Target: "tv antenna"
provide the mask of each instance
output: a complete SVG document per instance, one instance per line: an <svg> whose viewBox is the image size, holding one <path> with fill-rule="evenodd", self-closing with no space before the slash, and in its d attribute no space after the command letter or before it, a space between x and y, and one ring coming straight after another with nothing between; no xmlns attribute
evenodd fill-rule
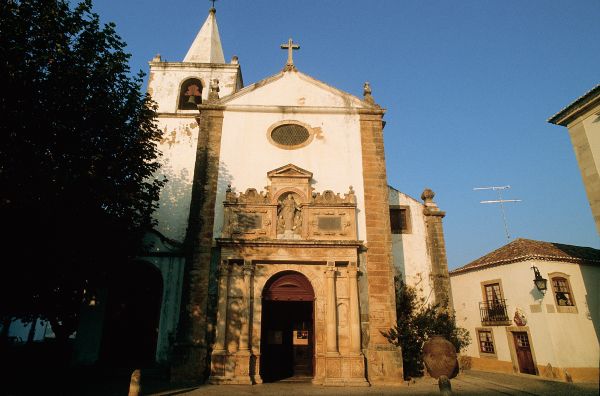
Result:
<svg viewBox="0 0 600 396"><path fill-rule="evenodd" d="M494 204L499 203L500 205L503 220L506 236L509 241L511 237L509 231L508 224L504 207L504 203L523 202L519 199L502 199L502 190L506 190L511 188L510 184L505 186L501 186L479 187L472 189L475 190L492 190L497 192L498 196L498 200L488 200L480 201L481 204Z"/></svg>

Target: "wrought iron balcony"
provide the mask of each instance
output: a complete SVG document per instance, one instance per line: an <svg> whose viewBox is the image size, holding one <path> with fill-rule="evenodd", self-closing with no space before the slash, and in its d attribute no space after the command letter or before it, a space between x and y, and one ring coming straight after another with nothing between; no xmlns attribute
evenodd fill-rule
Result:
<svg viewBox="0 0 600 396"><path fill-rule="evenodd" d="M486 326L503 325L510 325L510 320L508 316L507 310L506 299L498 299L496 300L479 302L480 313L482 325Z"/></svg>

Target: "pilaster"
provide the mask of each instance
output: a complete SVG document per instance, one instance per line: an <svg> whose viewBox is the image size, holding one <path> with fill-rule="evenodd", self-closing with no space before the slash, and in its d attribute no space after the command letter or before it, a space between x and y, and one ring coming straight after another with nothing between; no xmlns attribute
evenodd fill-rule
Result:
<svg viewBox="0 0 600 396"><path fill-rule="evenodd" d="M397 384L403 381L402 358L400 349L390 344L383 334L396 325L395 296L389 214L388 189L383 142L383 110L360 114L363 178L364 185L367 250L366 255L366 272L368 287L369 321L367 340L367 367L368 379L371 384Z"/></svg>
<svg viewBox="0 0 600 396"><path fill-rule="evenodd" d="M207 357L208 350L207 339L207 310L211 253L217 184L223 117L223 110L217 106L200 105L200 115L197 119L199 126L199 134L194 173L188 229L185 242L186 262L182 295L182 306L187 307L182 312L178 333L178 339L175 345L171 375L172 381L195 381L202 380L208 376Z"/></svg>
<svg viewBox="0 0 600 396"><path fill-rule="evenodd" d="M440 210L437 205L433 200L435 193L429 189L425 189L421 197L424 201L425 206L423 213L425 217L426 231L426 241L429 254L431 261L431 275L434 294L434 303L439 304L447 308L453 307L451 289L446 252L442 220L445 216L445 212Z"/></svg>

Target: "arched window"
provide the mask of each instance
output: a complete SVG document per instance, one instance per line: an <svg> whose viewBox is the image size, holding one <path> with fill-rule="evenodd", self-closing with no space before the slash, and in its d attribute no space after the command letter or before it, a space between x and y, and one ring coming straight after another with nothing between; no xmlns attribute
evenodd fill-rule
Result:
<svg viewBox="0 0 600 396"><path fill-rule="evenodd" d="M196 110L198 105L202 103L202 82L198 79L192 78L183 82L181 86L179 98L178 109L183 110Z"/></svg>

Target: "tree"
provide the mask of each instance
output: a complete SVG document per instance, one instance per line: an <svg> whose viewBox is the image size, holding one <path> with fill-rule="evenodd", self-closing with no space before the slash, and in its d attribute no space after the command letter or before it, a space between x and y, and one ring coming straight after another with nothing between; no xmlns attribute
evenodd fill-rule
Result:
<svg viewBox="0 0 600 396"><path fill-rule="evenodd" d="M124 43L116 33L114 24L102 25L89 0L72 7L68 0L19 0L2 2L0 6L0 134L2 141L0 148L0 213L7 236L3 246L12 253L11 261L5 260L0 279L0 314L3 320L14 317L29 319L40 317L49 321L58 338L64 339L74 332L82 299L113 269L126 264L139 252L144 232L153 226L152 213L157 206L159 192L164 182L153 177L159 167L157 145L162 134L154 122L156 106L140 91L143 73L131 78Z"/></svg>
<svg viewBox="0 0 600 396"><path fill-rule="evenodd" d="M428 305L424 297L418 297L416 289L405 284L400 275L395 280L397 325L385 334L390 342L402 348L404 377L407 378L423 376L424 365L422 357L422 350L424 342L433 335L442 335L452 343L458 352L470 345L470 337L467 330L456 326L455 316L444 304Z"/></svg>

